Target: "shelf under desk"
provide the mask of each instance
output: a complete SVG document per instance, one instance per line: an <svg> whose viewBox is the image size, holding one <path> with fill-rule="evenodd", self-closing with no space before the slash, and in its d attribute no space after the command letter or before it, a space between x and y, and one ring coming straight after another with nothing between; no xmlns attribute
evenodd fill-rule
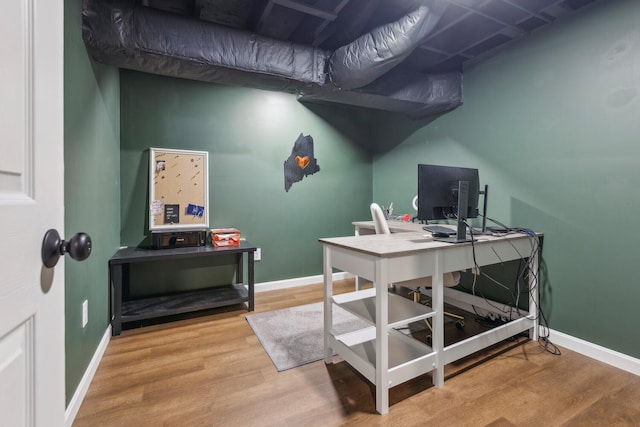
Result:
<svg viewBox="0 0 640 427"><path fill-rule="evenodd" d="M403 326L407 324L432 317L435 313L431 308L414 302L398 295L390 294L388 305L388 327L393 328ZM333 301L339 306L373 325L376 325L375 308L375 298L376 288L369 289L343 294L333 296Z"/></svg>

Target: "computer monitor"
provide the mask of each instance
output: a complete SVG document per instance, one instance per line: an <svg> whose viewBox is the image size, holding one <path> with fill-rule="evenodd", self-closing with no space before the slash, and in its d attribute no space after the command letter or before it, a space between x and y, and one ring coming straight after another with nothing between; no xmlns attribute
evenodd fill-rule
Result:
<svg viewBox="0 0 640 427"><path fill-rule="evenodd" d="M466 238L466 227L465 222L467 218L475 218L479 216L478 207L480 190L478 169L422 164L418 164L418 219L424 221L433 220L452 219L457 221L457 236L441 240L457 243L470 240Z"/></svg>

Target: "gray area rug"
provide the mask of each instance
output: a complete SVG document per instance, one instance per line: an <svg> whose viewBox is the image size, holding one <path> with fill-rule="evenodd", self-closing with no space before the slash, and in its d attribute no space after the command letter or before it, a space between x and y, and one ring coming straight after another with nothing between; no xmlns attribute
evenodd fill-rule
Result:
<svg viewBox="0 0 640 427"><path fill-rule="evenodd" d="M246 319L279 372L323 359L324 355L323 332L323 302L272 311L247 315ZM334 331L339 334L350 332L370 325L334 304L333 315Z"/></svg>

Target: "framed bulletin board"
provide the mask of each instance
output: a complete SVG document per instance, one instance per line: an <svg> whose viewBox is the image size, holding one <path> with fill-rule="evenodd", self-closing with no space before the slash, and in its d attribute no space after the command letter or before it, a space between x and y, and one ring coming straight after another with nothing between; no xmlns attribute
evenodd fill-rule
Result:
<svg viewBox="0 0 640 427"><path fill-rule="evenodd" d="M168 149L150 148L149 230L156 231L190 229L205 229L209 227L208 200L208 152Z"/></svg>

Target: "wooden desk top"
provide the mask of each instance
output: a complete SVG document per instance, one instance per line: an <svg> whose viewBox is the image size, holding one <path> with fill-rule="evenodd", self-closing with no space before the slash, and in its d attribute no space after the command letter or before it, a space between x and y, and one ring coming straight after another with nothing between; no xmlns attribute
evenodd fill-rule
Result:
<svg viewBox="0 0 640 427"><path fill-rule="evenodd" d="M391 232L393 233L402 232L425 232L422 227L424 227L424 224L392 220L388 220L387 223ZM361 228L375 230L374 221L357 221L352 223L356 228Z"/></svg>
<svg viewBox="0 0 640 427"><path fill-rule="evenodd" d="M435 242L429 233L422 231L422 233L412 232L408 232L385 234L377 234L328 238L322 238L318 240L322 243L345 248L377 256L388 256L399 255L411 252L448 245L447 243L439 242Z"/></svg>
<svg viewBox="0 0 640 427"><path fill-rule="evenodd" d="M465 246L470 246L472 242L458 243L455 244L446 242L437 241L427 232L421 229L421 232L399 232L388 234L378 234L325 238L318 239L321 243L369 254L375 256L388 257L399 256L420 251L455 248ZM490 242L497 242L503 240L520 239L530 237L523 233L512 233L499 236L493 236L487 235L475 236L474 245L480 246Z"/></svg>

